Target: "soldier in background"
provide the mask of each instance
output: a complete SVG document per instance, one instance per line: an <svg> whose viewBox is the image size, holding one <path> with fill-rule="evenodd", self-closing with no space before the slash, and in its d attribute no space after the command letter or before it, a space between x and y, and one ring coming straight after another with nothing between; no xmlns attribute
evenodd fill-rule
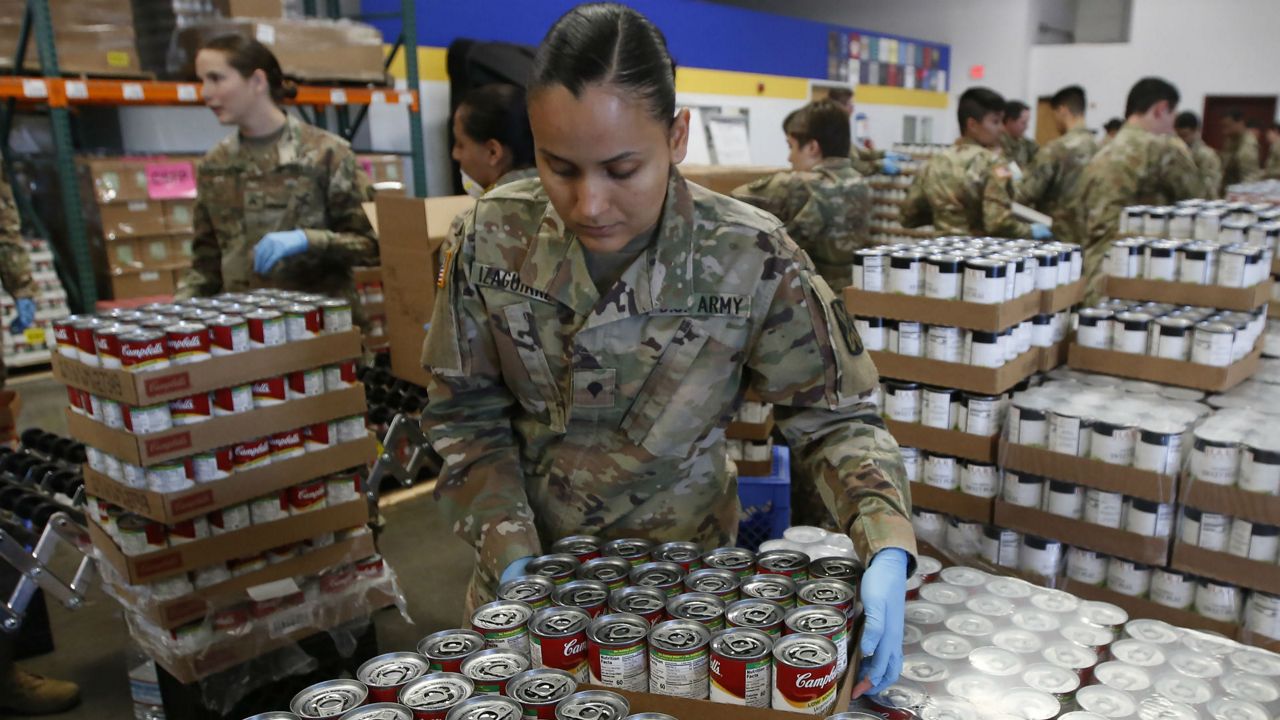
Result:
<svg viewBox="0 0 1280 720"><path fill-rule="evenodd" d="M1101 263L1111 242L1119 237L1119 219L1124 207L1137 204L1169 205L1180 200L1200 196L1203 191L1201 176L1186 146L1173 135L1174 115L1179 98L1177 88L1161 78L1149 77L1138 81L1129 92L1126 104L1127 120L1114 139L1102 147L1086 167L1082 178L1084 206L1086 210L1084 276L1089 284L1089 299L1095 299L1101 292Z"/></svg>
<svg viewBox="0 0 1280 720"><path fill-rule="evenodd" d="M73 683L32 674L18 668L14 662L15 636L0 630L0 711L23 716L64 712L77 705L80 699L79 688ZM29 254L21 235L21 220L8 179L0 169L0 279L6 292L16 299L17 315L8 328L11 334L19 334L35 323L35 302L36 286L31 275ZM0 357L0 388L4 385L4 368ZM13 589L12 585L0 589L7 598Z"/></svg>
<svg viewBox="0 0 1280 720"><path fill-rule="evenodd" d="M901 224L908 228L932 225L938 235L958 235L1049 238L1050 230L1042 224L1027 225L1012 214L1013 177L1006 160L998 151L1002 131L1001 122L1005 104L1001 96L988 88L974 87L960 96L957 113L961 136L951 147L933 157L915 176L901 210Z"/></svg>
<svg viewBox="0 0 1280 720"><path fill-rule="evenodd" d="M1246 125L1242 111L1235 109L1228 112L1223 119L1224 144L1221 151L1222 167L1222 180L1219 190L1222 195L1226 195L1226 188L1234 184L1258 180L1262 175L1259 143L1253 131Z"/></svg>
<svg viewBox="0 0 1280 720"><path fill-rule="evenodd" d="M737 188L730 195L769 212L783 222L789 236L809 255L820 274L837 293L852 283L854 251L872 245L869 228L871 205L870 190L849 159L850 133L848 118L836 103L826 100L810 104L788 116L783 127L788 145L791 171L782 171Z"/></svg>
<svg viewBox="0 0 1280 720"><path fill-rule="evenodd" d="M865 138L860 141L852 141L849 156L853 164L853 168L863 176L869 176L877 174L898 175L901 171L898 163L910 158L894 151L874 149L869 138ZM827 92L827 99L836 103L849 119L853 119L855 108L853 101L854 91L848 88L830 88Z"/></svg>
<svg viewBox="0 0 1280 720"><path fill-rule="evenodd" d="M454 112L452 159L459 164L464 189L475 197L496 186L537 176L532 136L528 121L525 92L517 85L493 83L470 90Z"/></svg>
<svg viewBox="0 0 1280 720"><path fill-rule="evenodd" d="M1222 182L1222 165L1218 154L1203 141L1200 131L1200 121L1194 112L1185 111L1178 114L1175 120L1175 132L1187 146L1199 171L1204 190L1204 197L1212 199L1219 197L1219 192Z"/></svg>
<svg viewBox="0 0 1280 720"><path fill-rule="evenodd" d="M779 425L868 567L861 584L866 621L860 649L871 658L853 695L888 686L901 670L905 583L916 555L908 487L899 451L871 399L879 379L847 312L774 216L683 180L676 167L687 151L690 112L675 109L675 69L661 32L631 7L597 2L570 10L552 27L535 56L529 88L529 113L539 160L539 179L509 183L483 196L460 225L422 356L433 377L422 421L434 448L447 460L435 490L443 515L478 554L467 607L492 598L499 581L521 576L529 560L568 534L692 541L706 548L734 544L738 521L735 471L726 454L724 429L748 387L774 406Z"/></svg>
<svg viewBox="0 0 1280 720"><path fill-rule="evenodd" d="M1101 144L1105 144L1114 138L1124 123L1123 119L1119 118L1112 118L1105 123L1103 127L1105 135Z"/></svg>
<svg viewBox="0 0 1280 720"><path fill-rule="evenodd" d="M270 286L347 297L357 309L352 267L378 264L377 240L361 204L373 199L370 184L346 141L286 114L278 104L297 91L285 83L277 58L258 41L239 35L227 35L212 39L197 55L196 63L205 102L223 124L235 125L238 130L210 150L198 165L192 265L176 292L179 299Z"/></svg>
<svg viewBox="0 0 1280 720"><path fill-rule="evenodd" d="M1269 148L1267 160L1263 174L1265 178L1272 179L1280 179L1280 123L1274 122L1266 128L1266 135Z"/></svg>
<svg viewBox="0 0 1280 720"><path fill-rule="evenodd" d="M1067 242L1080 243L1083 236L1084 214L1079 199L1081 173L1099 146L1085 125L1086 94L1082 87L1073 85L1059 90L1050 101L1055 124L1061 135L1040 149L1017 186L1017 198L1020 203L1031 206L1053 217L1053 231L1055 238Z"/></svg>
<svg viewBox="0 0 1280 720"><path fill-rule="evenodd" d="M1018 100L1010 100L1005 103L1003 111L1003 132L1000 138L1000 144L1006 159L1017 164L1020 169L1024 171L1028 168L1038 150L1037 142L1025 136L1029 125L1030 109L1026 104Z"/></svg>

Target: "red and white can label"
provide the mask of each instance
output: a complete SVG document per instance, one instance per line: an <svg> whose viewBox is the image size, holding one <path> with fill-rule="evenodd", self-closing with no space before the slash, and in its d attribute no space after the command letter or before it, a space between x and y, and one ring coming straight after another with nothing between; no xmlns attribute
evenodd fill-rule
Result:
<svg viewBox="0 0 1280 720"><path fill-rule="evenodd" d="M242 442L234 446L233 451L237 471L243 471L269 464L271 460L271 451L268 437L261 437Z"/></svg>
<svg viewBox="0 0 1280 720"><path fill-rule="evenodd" d="M634 644L618 647L606 647L590 642L588 646L588 659L590 670L590 684L605 687L615 687L635 692L649 692L648 653L647 644L643 637Z"/></svg>
<svg viewBox="0 0 1280 720"><path fill-rule="evenodd" d="M360 476L358 472L344 472L329 477L326 481L329 506L334 506L359 499L361 495Z"/></svg>
<svg viewBox="0 0 1280 720"><path fill-rule="evenodd" d="M303 431L301 428L274 434L269 439L273 462L303 456L306 452L303 437Z"/></svg>
<svg viewBox="0 0 1280 720"><path fill-rule="evenodd" d="M585 627L582 632L572 635L553 637L540 636L535 632L530 632L530 651L533 668L544 667L562 670L569 673L580 684L585 684L589 681L588 644Z"/></svg>
<svg viewBox="0 0 1280 720"><path fill-rule="evenodd" d="M186 459L188 476L198 482L209 482L227 478L235 469L233 447L227 446L198 453Z"/></svg>
<svg viewBox="0 0 1280 720"><path fill-rule="evenodd" d="M296 399L317 396L325 392L324 370L318 368L298 371L289 374L287 382L287 395L289 399Z"/></svg>
<svg viewBox="0 0 1280 720"><path fill-rule="evenodd" d="M172 362L179 364L185 364L207 360L211 357L210 344L210 337L208 328L202 324L194 323L181 323L166 330L166 343L169 349L169 357Z"/></svg>
<svg viewBox="0 0 1280 720"><path fill-rule="evenodd" d="M223 316L210 325L211 341L211 353L215 356L223 356L243 352L249 350L249 330L248 323L242 319Z"/></svg>
<svg viewBox="0 0 1280 720"><path fill-rule="evenodd" d="M100 415L100 420L108 427L115 429L125 429L122 404L112 399L103 397L96 398L97 406L97 411Z"/></svg>
<svg viewBox="0 0 1280 720"><path fill-rule="evenodd" d="M202 516L175 523L167 527L170 545L174 546L208 538L210 534L210 529L206 518Z"/></svg>
<svg viewBox="0 0 1280 720"><path fill-rule="evenodd" d="M73 412L82 415L86 414L80 390L71 386L66 387L69 405Z"/></svg>
<svg viewBox="0 0 1280 720"><path fill-rule="evenodd" d="M358 440L367 436L368 432L365 423L365 417L361 415L353 415L337 421L338 436L337 438L338 442L352 442Z"/></svg>
<svg viewBox="0 0 1280 720"><path fill-rule="evenodd" d="M358 382L355 360L348 360L334 364L324 367L324 383L327 391L333 391L353 386Z"/></svg>
<svg viewBox="0 0 1280 720"><path fill-rule="evenodd" d="M213 413L218 416L226 416L246 412L254 408L253 385L247 384L229 387L221 388L213 392Z"/></svg>
<svg viewBox="0 0 1280 720"><path fill-rule="evenodd" d="M356 572L359 577L367 579L376 579L383 575L385 564L381 555L376 554L355 562L355 568Z"/></svg>
<svg viewBox="0 0 1280 720"><path fill-rule="evenodd" d="M287 340L284 317L277 313L250 313L246 318L249 328L250 347L255 348L262 348L285 344Z"/></svg>
<svg viewBox="0 0 1280 720"><path fill-rule="evenodd" d="M210 393L197 393L197 394L169 401L170 415L174 425L188 425L206 421L212 417L212 405Z"/></svg>
<svg viewBox="0 0 1280 720"><path fill-rule="evenodd" d="M242 530L252 525L251 512L248 503L228 507L213 511L209 515L210 528L213 535L221 535Z"/></svg>
<svg viewBox="0 0 1280 720"><path fill-rule="evenodd" d="M771 685L772 661L769 656L750 660L727 657L713 651L710 660L710 699L714 702L760 708L769 708L771 704Z"/></svg>
<svg viewBox="0 0 1280 720"><path fill-rule="evenodd" d="M121 352L121 333L120 326L106 326L95 329L94 342L101 366L110 369L118 369L122 367Z"/></svg>
<svg viewBox="0 0 1280 720"><path fill-rule="evenodd" d="M327 488L325 480L316 480L291 487L286 490L290 515L298 515L326 508Z"/></svg>
<svg viewBox="0 0 1280 720"><path fill-rule="evenodd" d="M286 338L291 342L314 338L322 332L322 313L319 307L308 305L291 305L286 310Z"/></svg>
<svg viewBox="0 0 1280 720"><path fill-rule="evenodd" d="M310 425L305 428L304 433L305 444L308 451L322 450L337 444L337 421L328 421Z"/></svg>
<svg viewBox="0 0 1280 720"><path fill-rule="evenodd" d="M96 346L94 342L94 332L97 320L89 320L73 328L73 335L77 349L78 358L82 363L96 367L100 364L96 352Z"/></svg>
<svg viewBox="0 0 1280 720"><path fill-rule="evenodd" d="M347 565L326 572L319 577L319 585L322 592L329 595L339 594L345 591L353 585L357 579L357 575L353 566Z"/></svg>
<svg viewBox="0 0 1280 720"><path fill-rule="evenodd" d="M168 346L164 335L157 332L139 332L123 336L120 340L120 356L122 368L131 371L138 371L169 367L170 363Z"/></svg>
<svg viewBox="0 0 1280 720"><path fill-rule="evenodd" d="M231 633L243 628L248 624L250 617L247 606L241 605L215 612L213 616L213 631L223 633Z"/></svg>
<svg viewBox="0 0 1280 720"><path fill-rule="evenodd" d="M783 662L775 662L772 699L772 709L822 716L829 715L835 700L836 688L839 676L834 657L830 662L816 667L795 667Z"/></svg>
<svg viewBox="0 0 1280 720"><path fill-rule="evenodd" d="M257 525L272 522L283 519L289 516L288 490L282 490L255 499L249 503L252 524Z"/></svg>
<svg viewBox="0 0 1280 720"><path fill-rule="evenodd" d="M142 435L168 430L173 427L169 406L166 402L148 406L122 406L122 418L125 428L135 434Z"/></svg>
<svg viewBox="0 0 1280 720"><path fill-rule="evenodd" d="M284 376L274 376L255 381L252 385L253 402L255 407L266 407L280 404L286 401L287 397L285 380Z"/></svg>
<svg viewBox="0 0 1280 720"><path fill-rule="evenodd" d="M72 324L72 317L68 317L52 321L52 325L56 346L59 354L72 359L78 359L78 350L76 346Z"/></svg>

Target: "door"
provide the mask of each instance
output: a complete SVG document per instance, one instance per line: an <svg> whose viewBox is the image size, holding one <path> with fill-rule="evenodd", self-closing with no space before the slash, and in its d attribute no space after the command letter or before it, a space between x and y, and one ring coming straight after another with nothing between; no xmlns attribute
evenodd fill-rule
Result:
<svg viewBox="0 0 1280 720"><path fill-rule="evenodd" d="M1038 145L1043 146L1061 135L1055 123L1049 97L1042 97L1038 99L1035 117L1036 121L1034 136Z"/></svg>
<svg viewBox="0 0 1280 720"><path fill-rule="evenodd" d="M1231 110L1238 110L1242 112L1246 121L1256 121L1263 131L1259 133L1260 155L1260 162L1265 163L1268 151L1265 129L1275 122L1277 102L1277 96L1206 96L1202 124L1202 133L1204 142L1220 151L1224 143L1222 120Z"/></svg>

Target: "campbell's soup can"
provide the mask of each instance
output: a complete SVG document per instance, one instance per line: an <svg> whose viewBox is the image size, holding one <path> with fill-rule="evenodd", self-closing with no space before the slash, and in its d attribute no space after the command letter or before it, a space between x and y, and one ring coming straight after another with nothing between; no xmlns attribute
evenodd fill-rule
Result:
<svg viewBox="0 0 1280 720"><path fill-rule="evenodd" d="M649 691L654 694L672 696L698 700L707 699L709 695L709 650L711 633L703 623L690 620L674 619L660 623L652 628L649 639Z"/></svg>
<svg viewBox="0 0 1280 720"><path fill-rule="evenodd" d="M474 692L474 684L469 678L457 672L434 672L409 681L401 688L398 698L399 703L413 711L415 720L444 720L451 709L461 702L471 697Z"/></svg>
<svg viewBox="0 0 1280 720"><path fill-rule="evenodd" d="M215 416L227 416L246 412L253 409L254 405L253 387L251 383L216 389L213 393L213 412Z"/></svg>
<svg viewBox="0 0 1280 720"><path fill-rule="evenodd" d="M326 391L334 391L355 386L358 382L355 359L326 366L323 370L323 383Z"/></svg>
<svg viewBox="0 0 1280 720"><path fill-rule="evenodd" d="M762 553L756 558L757 573L762 574L773 574L782 575L790 578L798 584L809 579L808 572L810 561L805 553L792 550L779 549Z"/></svg>
<svg viewBox="0 0 1280 720"><path fill-rule="evenodd" d="M725 627L725 603L718 597L709 593L685 593L671 598L667 601L666 612L668 618L688 620L704 625L710 631L719 631Z"/></svg>
<svg viewBox="0 0 1280 720"><path fill-rule="evenodd" d="M651 587L661 590L671 598L680 593L684 571L680 566L673 563L661 562L650 562L633 567L629 574L630 584L634 586Z"/></svg>
<svg viewBox="0 0 1280 720"><path fill-rule="evenodd" d="M210 351L213 356L223 356L247 351L249 347L249 337L248 322L242 317L234 315L221 314L206 321L210 334Z"/></svg>
<svg viewBox="0 0 1280 720"><path fill-rule="evenodd" d="M535 575L524 575L503 583L499 587L497 593L497 599L524 602L537 611L551 606L555 585L547 578ZM533 667L539 667L538 663L535 659Z"/></svg>
<svg viewBox="0 0 1280 720"><path fill-rule="evenodd" d="M618 688L635 692L649 692L647 639L650 628L649 623L642 617L628 613L604 614L594 619L588 627L588 656L590 684L600 686Z"/></svg>
<svg viewBox="0 0 1280 720"><path fill-rule="evenodd" d="M530 560L526 566L526 573L546 577L557 585L562 585L573 579L578 568L578 562L574 557L567 555L543 555Z"/></svg>
<svg viewBox="0 0 1280 720"><path fill-rule="evenodd" d="M702 592L709 593L721 598L726 604L740 599L740 578L731 571L707 567L684 576L684 587L690 592Z"/></svg>
<svg viewBox="0 0 1280 720"><path fill-rule="evenodd" d="M366 579L376 579L382 576L385 570L385 562L380 554L374 554L356 562L354 565L357 576Z"/></svg>
<svg viewBox="0 0 1280 720"><path fill-rule="evenodd" d="M358 469L340 472L326 478L328 502L334 506L353 501L361 497L362 492L360 471Z"/></svg>
<svg viewBox="0 0 1280 720"><path fill-rule="evenodd" d="M73 323L73 335L77 348L77 358L84 364L96 367L100 365L94 341L94 332L97 327L111 322L105 319L92 316L84 316Z"/></svg>
<svg viewBox="0 0 1280 720"><path fill-rule="evenodd" d="M476 609L471 618L472 629L486 637L486 647L507 650L528 658L529 653L528 622L534 612L530 606L522 602L500 600L488 603Z"/></svg>
<svg viewBox="0 0 1280 720"><path fill-rule="evenodd" d="M69 315L63 318L52 320L52 326L56 347L59 354L70 359L78 359L78 352L74 332L74 324L87 316L79 315Z"/></svg>
<svg viewBox="0 0 1280 720"><path fill-rule="evenodd" d="M840 674L837 668L838 656L835 645L827 637L811 634L786 635L774 643L773 651L772 709L823 716L830 714L836 700L836 688Z"/></svg>
<svg viewBox="0 0 1280 720"><path fill-rule="evenodd" d="M368 690L364 684L356 680L339 680L325 681L311 686L296 694L290 703L290 710L302 720L317 720L327 718L334 718L365 704L368 697Z"/></svg>
<svg viewBox="0 0 1280 720"><path fill-rule="evenodd" d="M291 430L273 434L268 438L273 462L299 457L306 453L303 436L303 431L300 427Z"/></svg>
<svg viewBox="0 0 1280 720"><path fill-rule="evenodd" d="M519 702L523 709L523 717L529 720L555 720L557 704L576 692L578 682L573 676L563 670L542 667L530 669L514 677L509 681L505 692L506 696Z"/></svg>
<svg viewBox="0 0 1280 720"><path fill-rule="evenodd" d="M594 617L603 614L607 609L607 602L610 591L604 583L593 580L573 580L557 587L553 594L553 601L560 606L581 608Z"/></svg>
<svg viewBox="0 0 1280 720"><path fill-rule="evenodd" d="M253 402L255 408L266 407L282 404L287 400L286 383L284 376L271 376L253 382L252 387Z"/></svg>
<svg viewBox="0 0 1280 720"><path fill-rule="evenodd" d="M664 543L653 548L651 554L653 561L671 563L680 566L684 574L702 568L701 550L697 544L690 542L682 542L678 541Z"/></svg>
<svg viewBox="0 0 1280 720"><path fill-rule="evenodd" d="M353 415L337 420L338 442L352 442L365 438L368 434L365 422L365 416L361 415Z"/></svg>
<svg viewBox="0 0 1280 720"><path fill-rule="evenodd" d="M325 384L324 371L319 368L290 372L286 377L287 399L298 399L317 396L325 393Z"/></svg>
<svg viewBox="0 0 1280 720"><path fill-rule="evenodd" d="M786 609L775 601L750 597L729 604L725 610L726 628L742 628L758 630L773 638L781 637Z"/></svg>
<svg viewBox="0 0 1280 720"><path fill-rule="evenodd" d="M159 432L171 429L173 425L169 404L162 402L153 405L143 406L121 406L122 420L124 428L135 434L142 435ZM88 394L82 393L82 398Z"/></svg>
<svg viewBox="0 0 1280 720"><path fill-rule="evenodd" d="M665 618L665 607L668 599L664 592L653 588L637 587L623 587L610 591L609 606L611 612L633 614L642 618L651 625L655 624Z"/></svg>
<svg viewBox="0 0 1280 720"><path fill-rule="evenodd" d="M564 607L546 607L534 613L529 622L531 663L534 668L551 668L567 672L577 683L585 683L589 681L588 645L587 630L592 620L591 616L580 608ZM524 578L541 582L549 582L542 578Z"/></svg>
<svg viewBox="0 0 1280 720"><path fill-rule="evenodd" d="M596 690L578 692L561 702L556 711L556 720L621 720L625 718L636 718L640 715L631 715L629 703L625 698L615 692Z"/></svg>
<svg viewBox="0 0 1280 720"><path fill-rule="evenodd" d="M437 632L429 635L421 640L416 647L417 652L428 659L431 672L461 673L463 660L485 649L485 638L474 630L452 629Z"/></svg>
<svg viewBox="0 0 1280 720"><path fill-rule="evenodd" d="M66 388L69 406L75 414L85 415L86 413L83 402L83 398L79 389L69 385Z"/></svg>
<svg viewBox="0 0 1280 720"><path fill-rule="evenodd" d="M581 535L563 537L552 544L551 554L566 554L574 556L581 564L601 556L600 551L603 541L595 536ZM354 366L352 370L354 377Z"/></svg>
<svg viewBox="0 0 1280 720"><path fill-rule="evenodd" d="M295 303L287 306L284 311L285 315L286 337L288 341L292 342L310 339L318 336L322 331L322 311L314 305L299 303Z"/></svg>
<svg viewBox="0 0 1280 720"><path fill-rule="evenodd" d="M510 679L530 668L527 655L509 650L497 648L491 648L471 654L462 664L462 673L474 682L476 695L504 695Z"/></svg>
<svg viewBox="0 0 1280 720"><path fill-rule="evenodd" d="M281 520L289 516L290 503L287 489L260 496L249 502L252 524L257 525Z"/></svg>
<svg viewBox="0 0 1280 720"><path fill-rule="evenodd" d="M120 358L122 368L129 371L138 371L167 368L171 365L165 333L159 331L145 328L130 332L120 336Z"/></svg>
<svg viewBox="0 0 1280 720"><path fill-rule="evenodd" d="M323 509L326 507L326 482L322 479L312 481L292 486L286 490L289 514L295 516Z"/></svg>
<svg viewBox="0 0 1280 720"><path fill-rule="evenodd" d="M834 580L811 580L800 584L797 591L798 603L803 606L816 605L825 605L835 607L849 616L853 614L856 592L852 586L842 581Z"/></svg>
<svg viewBox="0 0 1280 720"><path fill-rule="evenodd" d="M362 664L356 672L356 678L368 688L369 699L375 702L398 702L400 690L409 682L427 674L430 667L426 658L414 652L391 652L374 657Z"/></svg>
<svg viewBox="0 0 1280 720"><path fill-rule="evenodd" d="M262 348L283 345L287 340L284 315L278 311L270 309L261 308L243 316L248 323L249 343L251 348Z"/></svg>
<svg viewBox="0 0 1280 720"><path fill-rule="evenodd" d="M269 464L272 460L269 438L261 437L243 441L233 446L233 454L235 462L236 471L240 472L257 468Z"/></svg>
<svg viewBox="0 0 1280 720"><path fill-rule="evenodd" d="M331 420L310 425L303 430L306 450L311 451L322 450L337 444L337 423Z"/></svg>
<svg viewBox="0 0 1280 720"><path fill-rule="evenodd" d="M813 634L823 636L832 642L837 651L837 670L843 673L848 664L849 626L848 619L843 611L835 607L823 605L812 605L798 607L787 612L784 617L784 634Z"/></svg>
<svg viewBox="0 0 1280 720"><path fill-rule="evenodd" d="M93 331L94 343L101 367L111 369L120 369L123 365L121 355L121 338L125 335L140 329L134 326L120 323L96 326Z"/></svg>
<svg viewBox="0 0 1280 720"><path fill-rule="evenodd" d="M166 342L169 349L169 355L171 362L178 364L187 364L206 360L211 357L209 328L201 323L183 321L169 325L165 328Z"/></svg>
<svg viewBox="0 0 1280 720"><path fill-rule="evenodd" d="M758 708L770 708L772 700L772 657L773 639L765 633L748 628L729 628L713 635L710 642L710 699L715 702Z"/></svg>
<svg viewBox="0 0 1280 720"><path fill-rule="evenodd" d="M651 558L651 549L653 545L650 541L640 538L623 538L606 542L601 548L601 555L606 556L614 556L621 557L627 560L634 566L649 562Z"/></svg>
<svg viewBox="0 0 1280 720"><path fill-rule="evenodd" d="M187 467L187 475L197 482L210 482L226 478L235 470L233 449L230 445L199 452L185 459Z"/></svg>
<svg viewBox="0 0 1280 720"><path fill-rule="evenodd" d="M809 575L811 579L822 579L843 581L851 585L856 586L860 579L863 571L860 563L853 559L837 557L817 558L809 563Z"/></svg>
<svg viewBox="0 0 1280 720"><path fill-rule="evenodd" d="M325 334L332 334L350 331L353 327L352 310L351 304L347 300L329 298L317 303L322 315L322 326Z"/></svg>
<svg viewBox="0 0 1280 720"><path fill-rule="evenodd" d="M742 597L771 600L788 609L796 605L797 584L787 576L771 574L759 574L742 579L740 590Z"/></svg>
<svg viewBox="0 0 1280 720"><path fill-rule="evenodd" d="M169 414L174 425L191 425L209 420L213 415L211 393L203 392L169 401Z"/></svg>
<svg viewBox="0 0 1280 720"><path fill-rule="evenodd" d="M756 555L748 550L741 548L725 547L712 550L701 557L705 569L716 569L729 571L742 578L755 574L756 562Z"/></svg>
<svg viewBox="0 0 1280 720"><path fill-rule="evenodd" d="M596 557L582 563L577 569L576 574L578 578L596 580L605 584L611 592L628 586L633 566L626 560L619 557Z"/></svg>
<svg viewBox="0 0 1280 720"><path fill-rule="evenodd" d="M250 506L247 502L211 511L208 515L211 533L216 536L239 531L251 526L252 522Z"/></svg>

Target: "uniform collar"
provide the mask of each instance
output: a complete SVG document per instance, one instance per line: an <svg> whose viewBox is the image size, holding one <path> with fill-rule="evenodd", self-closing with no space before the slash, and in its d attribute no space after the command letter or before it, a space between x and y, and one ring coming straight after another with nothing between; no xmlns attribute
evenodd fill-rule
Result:
<svg viewBox="0 0 1280 720"><path fill-rule="evenodd" d="M302 123L299 119L286 113L286 123L276 145L279 164L283 165L295 162L300 154ZM229 149L232 156L237 156L241 148L240 135L238 131L230 135L229 142Z"/></svg>
<svg viewBox="0 0 1280 720"><path fill-rule="evenodd" d="M974 139L961 135L955 142L956 147L972 146L984 149L989 149L984 146Z"/></svg>
<svg viewBox="0 0 1280 720"><path fill-rule="evenodd" d="M831 157L826 157L815 166L814 169L825 169L838 170L848 168L852 168L852 158L833 156Z"/></svg>
<svg viewBox="0 0 1280 720"><path fill-rule="evenodd" d="M504 174L488 188L486 188L486 192L494 188L518 181L538 177L538 172L535 166L527 168L511 170Z"/></svg>
<svg viewBox="0 0 1280 720"><path fill-rule="evenodd" d="M545 293L581 315L591 315L587 327L635 315L646 314L656 307L686 309L693 294L693 250L692 233L694 218L692 195L684 178L673 167L668 184L668 189L653 241L626 269L605 298L601 299L587 268L584 248L549 202L531 246L519 271L522 283Z"/></svg>

